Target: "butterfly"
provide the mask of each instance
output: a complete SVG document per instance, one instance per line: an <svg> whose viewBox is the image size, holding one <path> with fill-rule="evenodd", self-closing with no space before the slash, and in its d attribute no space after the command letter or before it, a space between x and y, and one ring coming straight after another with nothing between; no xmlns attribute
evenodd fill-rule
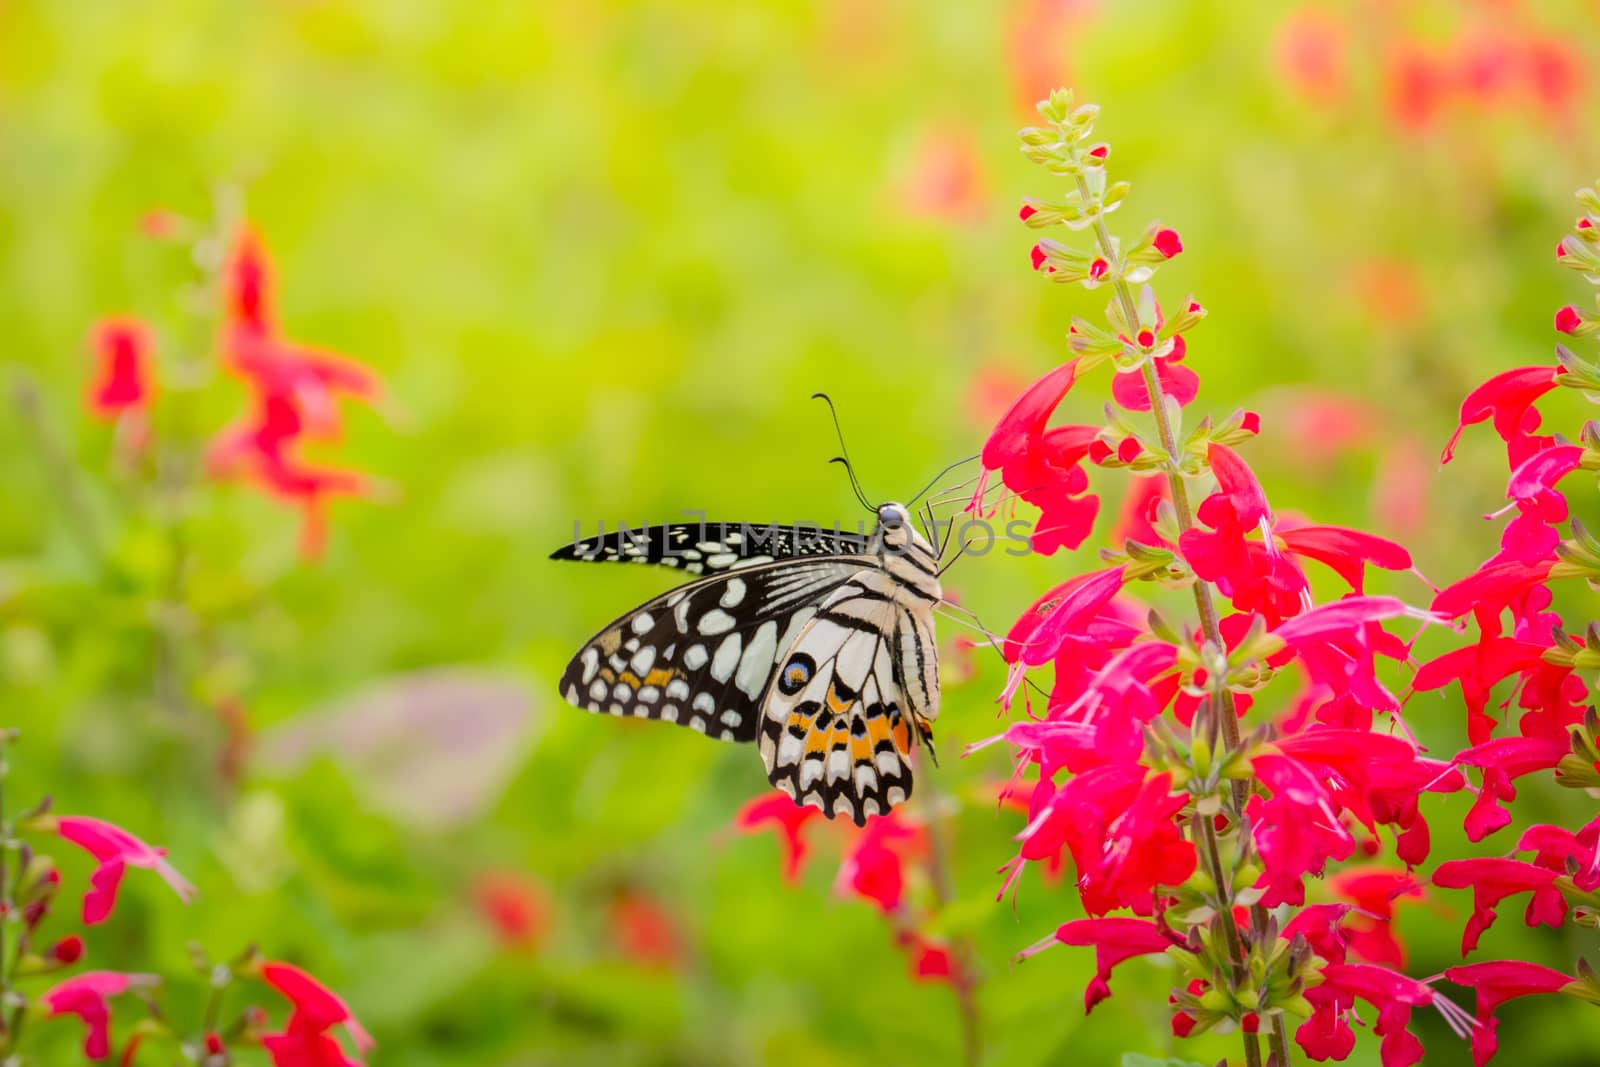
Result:
<svg viewBox="0 0 1600 1067"><path fill-rule="evenodd" d="M655 525L579 539L551 554L551 559L637 562L671 566L699 577L639 606L605 627L573 656L558 685L565 700L586 711L672 722L721 740L756 743L772 786L831 817L848 815L857 825L908 800L913 788L912 750L919 741L932 752L932 724L938 716L940 691L933 609L943 601L938 553L913 525L906 506L889 502L876 507L876 525L869 535L805 526L697 523Z"/></svg>

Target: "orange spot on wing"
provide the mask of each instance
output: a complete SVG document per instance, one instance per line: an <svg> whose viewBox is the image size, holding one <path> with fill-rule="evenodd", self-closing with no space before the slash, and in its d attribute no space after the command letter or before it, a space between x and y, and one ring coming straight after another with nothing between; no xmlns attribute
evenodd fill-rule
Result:
<svg viewBox="0 0 1600 1067"><path fill-rule="evenodd" d="M846 700L839 693L835 685L830 683L826 698L827 705L832 712L837 715L843 715L854 705L854 699Z"/></svg>

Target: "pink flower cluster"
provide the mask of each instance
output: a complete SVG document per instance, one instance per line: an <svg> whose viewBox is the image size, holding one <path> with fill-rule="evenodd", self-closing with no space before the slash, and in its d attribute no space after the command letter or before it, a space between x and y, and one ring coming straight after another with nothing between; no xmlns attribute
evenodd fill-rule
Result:
<svg viewBox="0 0 1600 1067"><path fill-rule="evenodd" d="M259 1023L266 1017L253 1009L227 1037L212 1031L201 1036L208 1054L224 1055L230 1047L254 1044L266 1050L274 1067L360 1067L360 1061L347 1055L330 1030L342 1024L360 1052L370 1051L374 1043L340 998L310 976L290 964L250 960L242 969L265 980L291 1002L291 1013L283 1030L272 1032ZM186 904L194 899L195 889L167 860L165 850L151 846L129 832L103 820L81 816L53 816L40 811L21 819L18 828L25 833L53 834L88 853L95 863L81 910L85 928L103 924L114 911L124 876L129 867L154 870ZM108 1059L114 1047L112 1001L129 993L148 998L162 982L157 975L92 969L59 980L36 996L47 1017L76 1016L85 1028L83 1053L90 1062ZM18 881L20 916L15 974L55 975L81 961L87 952L83 936L75 933L60 937L46 948L35 948L63 883L55 864L36 854ZM167 1028L165 1023L135 1026L123 1044L121 1063L131 1063L142 1042Z"/></svg>
<svg viewBox="0 0 1600 1067"><path fill-rule="evenodd" d="M1070 868L1086 918L1067 922L1022 957L1055 943L1094 947L1098 974L1084 995L1089 1009L1110 995L1110 970L1133 956L1166 954L1183 975L1170 997L1173 1031L1181 1036L1227 1026L1243 1032L1248 1063L1261 1064L1260 1040L1285 1064L1290 1038L1314 1061L1349 1057L1358 1025L1371 1025L1384 1067L1410 1067L1424 1052L1409 1023L1416 1008L1436 1009L1484 1064L1495 1050L1494 1013L1508 998L1534 993L1594 994L1591 979L1512 960L1467 965L1423 981L1408 976L1391 920L1397 903L1427 890L1429 797L1471 789L1478 795L1466 825L1474 840L1507 825L1517 777L1570 765L1568 732L1583 727L1582 686L1561 654L1583 640L1552 635L1547 580L1557 568L1557 526L1567 514L1554 482L1577 468L1600 469L1600 428L1595 453L1539 434L1534 401L1558 382L1557 367L1509 373L1468 399L1462 424L1494 419L1512 459L1503 550L1423 610L1366 588L1373 571L1409 572L1413 560L1402 545L1361 531L1278 515L1240 449L1260 428L1253 412L1196 421L1187 412L1200 387L1182 341L1204 312L1190 299L1182 316L1165 319L1148 280L1183 245L1169 228L1155 226L1123 245L1102 222L1127 189L1104 178L1106 151L1091 136L1097 110L1058 92L1039 106L1046 123L1022 131L1023 153L1067 180L1063 198L1026 205L1022 221L1035 230L1064 225L1088 241L1037 243L1034 263L1053 281L1113 291L1105 326L1074 319L1067 362L1041 376L999 421L983 450L983 467L1002 482L998 500L985 480L969 505L976 512L1028 503L1040 511L1034 546L1045 554L1089 540L1098 510L1088 471L1123 468L1136 475L1118 541L1100 553L1107 567L1069 578L1028 607L1005 637L1011 674L1001 699L1013 705L1030 671L1053 668L1044 704L976 748L1008 745L1027 814L1000 893L1016 890L1029 863ZM1457 860L1437 866L1432 886L1472 888L1476 899L1462 947L1469 951L1505 896L1532 893L1528 921L1558 922L1600 884L1600 820L1574 832L1536 825L1519 842L1532 859ZM1482 639L1420 668L1413 686L1421 691L1459 677L1467 698L1471 747L1446 760L1428 755L1407 726L1394 680L1422 627L1472 613ZM1104 423L1055 424L1055 410L1105 368L1112 373ZM1189 590L1193 616L1174 622L1129 595L1142 582ZM1517 732L1497 738L1489 691L1503 679L1516 678ZM1477 992L1476 1016L1455 1005L1437 986L1441 979ZM1574 262L1600 253L1587 228L1564 245Z"/></svg>

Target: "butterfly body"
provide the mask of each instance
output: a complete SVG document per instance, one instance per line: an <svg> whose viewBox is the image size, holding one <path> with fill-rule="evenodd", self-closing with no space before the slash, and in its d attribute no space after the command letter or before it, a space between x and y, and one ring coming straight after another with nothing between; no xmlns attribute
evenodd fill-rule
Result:
<svg viewBox="0 0 1600 1067"><path fill-rule="evenodd" d="M918 740L931 745L931 724L938 714L939 687L932 609L942 601L937 552L914 528L904 506L887 503L878 509L878 525L869 536L797 529L764 538L746 524L725 524L709 539L703 526L670 525L582 540L555 553L554 558L662 563L705 576L663 594L611 623L581 649L563 674L559 687L567 702L590 711L674 722L723 741L756 742L771 783L800 802L861 822L906 800L912 791L911 752Z"/></svg>

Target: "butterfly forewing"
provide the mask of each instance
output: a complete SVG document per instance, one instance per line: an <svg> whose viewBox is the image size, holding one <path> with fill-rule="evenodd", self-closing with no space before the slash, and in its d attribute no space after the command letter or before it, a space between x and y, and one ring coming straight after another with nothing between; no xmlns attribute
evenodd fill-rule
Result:
<svg viewBox="0 0 1600 1067"><path fill-rule="evenodd" d="M785 559L860 554L867 541L863 534L802 524L768 524L697 522L626 528L577 540L551 554L552 559L598 562L613 561L647 563L673 567L690 574L716 573Z"/></svg>
<svg viewBox="0 0 1600 1067"><path fill-rule="evenodd" d="M592 712L671 721L725 741L751 741L756 737L760 708L776 666L827 596L860 569L860 562L846 557L821 557L764 564L713 575L665 593L613 622L580 649L563 674L559 689L568 702Z"/></svg>

